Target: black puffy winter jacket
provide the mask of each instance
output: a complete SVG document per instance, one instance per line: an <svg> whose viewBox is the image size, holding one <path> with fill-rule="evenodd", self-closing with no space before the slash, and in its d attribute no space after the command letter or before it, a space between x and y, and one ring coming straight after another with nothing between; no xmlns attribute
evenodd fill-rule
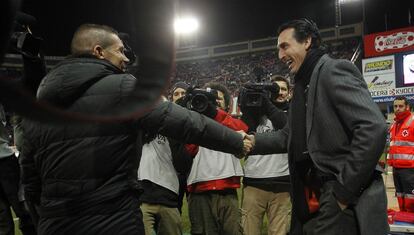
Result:
<svg viewBox="0 0 414 235"><path fill-rule="evenodd" d="M189 111L169 102L163 102L150 109L147 114L136 120L108 123L60 123L55 124L24 120L23 124L24 138L21 155L22 177L26 199L40 204L41 219L45 220L66 217L68 222L73 215L95 215L112 213L122 210L136 210L135 205L123 204L121 198L136 196L137 186L136 175L142 147L142 134L146 129L190 143L195 143L217 150L236 154L241 152L243 143L240 135L195 112ZM137 79L131 75L124 73L106 61L92 58L70 58L61 63L43 79L37 94L39 100L46 101L67 111L96 114L106 114L124 107L124 102L137 85ZM68 227L74 223L56 225L58 221L52 221L55 227L59 226L67 228L66 232L71 231Z"/></svg>

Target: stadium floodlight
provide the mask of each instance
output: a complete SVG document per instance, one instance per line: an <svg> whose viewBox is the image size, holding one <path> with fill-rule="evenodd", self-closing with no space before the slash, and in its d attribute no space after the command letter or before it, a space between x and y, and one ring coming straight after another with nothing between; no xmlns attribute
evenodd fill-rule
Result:
<svg viewBox="0 0 414 235"><path fill-rule="evenodd" d="M362 0L339 0L340 5L341 4L345 4L354 2L358 2Z"/></svg>
<svg viewBox="0 0 414 235"><path fill-rule="evenodd" d="M199 23L197 19L188 17L190 18L177 18L174 22L174 29L177 35L178 34L190 34L198 30L199 26Z"/></svg>

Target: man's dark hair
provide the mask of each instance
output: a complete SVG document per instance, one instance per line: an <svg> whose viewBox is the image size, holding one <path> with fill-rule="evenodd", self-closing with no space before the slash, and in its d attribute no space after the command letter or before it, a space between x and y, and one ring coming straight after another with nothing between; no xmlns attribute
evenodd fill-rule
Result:
<svg viewBox="0 0 414 235"><path fill-rule="evenodd" d="M281 75L273 75L271 78L271 82L281 81L286 83L288 91L290 88L290 84L286 77L285 77Z"/></svg>
<svg viewBox="0 0 414 235"><path fill-rule="evenodd" d="M403 100L405 104L405 105L409 105L407 98L404 96L396 96L395 100Z"/></svg>
<svg viewBox="0 0 414 235"><path fill-rule="evenodd" d="M318 27L314 21L303 18L301 19L289 21L281 25L278 29L278 34L287 29L292 28L294 29L294 37L299 43L303 43L307 38L311 37L311 48L314 49L325 49L325 45L323 45L321 36Z"/></svg>
<svg viewBox="0 0 414 235"><path fill-rule="evenodd" d="M220 91L222 92L224 96L225 108L226 108L225 111L228 111L230 107L229 108L230 102L230 97L231 99L230 93L226 86L223 85L219 83L213 82L209 83L207 83L202 87L205 88L209 88Z"/></svg>
<svg viewBox="0 0 414 235"><path fill-rule="evenodd" d="M108 47L114 43L113 37L110 37L114 34L118 36L118 32L110 26L93 24L82 24L76 31L72 39L71 46L71 54L76 56L79 55L87 55L92 54L94 45L101 45L104 49Z"/></svg>

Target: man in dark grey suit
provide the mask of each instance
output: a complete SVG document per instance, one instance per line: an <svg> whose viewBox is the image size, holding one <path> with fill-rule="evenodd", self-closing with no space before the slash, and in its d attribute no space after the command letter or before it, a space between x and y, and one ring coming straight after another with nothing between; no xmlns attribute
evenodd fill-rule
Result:
<svg viewBox="0 0 414 235"><path fill-rule="evenodd" d="M256 143L252 154L281 153L288 150L292 187L292 200L293 208L291 234L336 234L350 234L373 235L387 234L389 229L386 214L387 204L384 184L380 172L376 170L377 162L384 148L386 133L386 123L379 109L370 96L366 84L357 68L349 61L331 59L325 52L318 29L315 23L306 19L289 21L279 28L278 49L279 58L288 65L294 76L295 88L290 107L288 124L280 131L249 136Z"/></svg>

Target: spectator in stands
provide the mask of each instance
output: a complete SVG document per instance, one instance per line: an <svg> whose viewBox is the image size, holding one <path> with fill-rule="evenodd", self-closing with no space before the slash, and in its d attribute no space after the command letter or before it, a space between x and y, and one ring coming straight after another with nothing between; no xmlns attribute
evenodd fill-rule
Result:
<svg viewBox="0 0 414 235"><path fill-rule="evenodd" d="M201 115L184 109L172 103L160 101L155 107L151 108L148 113L136 120L127 120L109 123L92 122L80 123L65 122L47 123L25 119L22 124L23 131L22 157L22 182L25 187L25 195L27 200L39 206L40 218L38 228L38 234L144 234L141 212L139 208L137 174L140 153L142 149L142 135L147 131L173 137L185 142L202 144L209 148L236 154L248 150L251 145L248 140L243 140L243 135L228 129ZM71 46L72 57L66 59L45 76L37 92L38 100L52 104L67 111L101 115L124 106L126 98L131 95L138 81L131 75L123 72L128 61L124 53L124 46L116 31L108 26L89 24L84 24L75 32ZM178 125L181 131L176 131Z"/></svg>
<svg viewBox="0 0 414 235"><path fill-rule="evenodd" d="M295 76L294 94L290 104L288 125L279 131L261 134L256 134L256 143L252 154L263 154L288 152L292 189L292 209L291 234L316 234L320 235L345 234L362 235L387 234L389 227L387 223L387 206L384 184L377 163L384 148L386 133L385 121L378 107L373 101L362 76L356 67L347 60L335 60L325 54L319 31L316 24L306 19L301 19L288 22L280 26L277 46L280 59L289 66L290 70Z"/></svg>
<svg viewBox="0 0 414 235"><path fill-rule="evenodd" d="M290 196L290 185L287 152L282 154L260 155L253 155L246 157L244 168L243 190L242 205L243 213L242 224L246 235L261 234L261 230L265 213L268 220L268 235L285 235L289 230L291 209ZM289 87L288 82L284 77L278 75L274 75L271 80L278 84L280 88L279 94L273 94L271 101L267 96L263 95L263 103L262 107L249 107L245 104L241 104L242 120L249 124L249 132L254 132L261 133L274 131L283 128L286 123L288 103L287 99ZM260 110L266 110L262 113Z"/></svg>
<svg viewBox="0 0 414 235"><path fill-rule="evenodd" d="M400 211L414 212L414 157L414 116L411 112L407 98L403 96L399 96L395 98L393 105L395 116L394 120L395 120L390 129L390 145L388 159L388 164L393 167L393 173L394 183Z"/></svg>
<svg viewBox="0 0 414 235"><path fill-rule="evenodd" d="M243 172L240 160L233 155L203 147L189 146L186 148L193 153L194 158L191 170L188 179L188 188L189 194L188 203L192 234L209 235L231 234L232 235L242 235L241 219L237 193L236 189L240 187L240 178L243 174ZM211 111L207 111L211 117L222 124L235 130L242 130L247 131L247 126L240 120L233 118L223 110L228 110L229 106L230 95L226 87L220 84L212 83L204 85L204 88L210 88L218 91L217 102L218 108L210 106Z"/></svg>

